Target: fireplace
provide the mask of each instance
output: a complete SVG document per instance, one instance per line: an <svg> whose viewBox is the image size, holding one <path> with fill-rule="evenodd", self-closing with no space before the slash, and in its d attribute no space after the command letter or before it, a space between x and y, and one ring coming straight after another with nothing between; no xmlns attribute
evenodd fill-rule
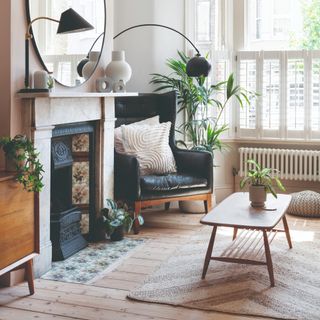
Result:
<svg viewBox="0 0 320 320"><path fill-rule="evenodd" d="M51 213L50 230L52 246L52 257L53 261L64 260L87 246L86 239L93 239L96 214L94 199L95 174L94 169L95 127L94 123L86 122L58 126L53 130L51 146Z"/></svg>
<svg viewBox="0 0 320 320"><path fill-rule="evenodd" d="M73 124L87 124L94 125L96 131L91 134L94 140L94 179L95 185L93 189L94 196L94 200L89 202L95 205L95 213L99 212L101 208L107 206L106 199L113 198L114 149L114 127L115 123L114 104L114 100L115 96L134 96L138 94L134 93L100 93L67 91L65 92L55 92L48 94L37 93L27 94L18 94L18 97L23 99L23 112L22 116L23 122L23 132L33 139L35 146L39 153L39 159L44 167L43 189L39 196L39 203L40 219L39 223L40 233L40 255L34 259L34 268L35 276L38 277L50 270L52 259L52 245L50 231L51 209L51 180L52 160L51 153L53 140L59 129L65 129L70 130ZM95 225L89 222L89 229L93 229L93 235ZM64 135L69 136L66 132L61 137ZM89 230L89 236L92 232Z"/></svg>

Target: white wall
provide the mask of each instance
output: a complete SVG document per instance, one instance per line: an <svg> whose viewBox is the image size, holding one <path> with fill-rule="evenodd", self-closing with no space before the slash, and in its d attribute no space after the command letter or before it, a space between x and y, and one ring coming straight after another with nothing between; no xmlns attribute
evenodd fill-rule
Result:
<svg viewBox="0 0 320 320"><path fill-rule="evenodd" d="M185 47L185 41L181 36L169 30L155 27L144 27L129 31L122 35L114 41L114 46L115 50L125 50L127 62L131 65L133 72L132 78L127 85L127 91L152 92L154 88L148 83L151 79L150 73L168 73L169 71L165 65L166 59L174 57L177 57L177 50L184 51ZM183 33L185 29L185 22L184 15L185 11L184 4L184 0L116 0L114 3L114 35L127 28L134 25L146 23L154 23L167 25Z"/></svg>

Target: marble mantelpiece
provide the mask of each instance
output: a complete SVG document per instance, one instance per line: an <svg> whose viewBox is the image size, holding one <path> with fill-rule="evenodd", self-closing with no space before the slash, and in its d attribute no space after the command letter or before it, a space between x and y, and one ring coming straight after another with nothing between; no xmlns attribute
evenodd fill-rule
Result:
<svg viewBox="0 0 320 320"><path fill-rule="evenodd" d="M97 210L105 205L104 201L108 198L113 198L114 151L114 125L115 121L114 106L114 98L118 96L134 96L138 93L23 93L16 96L23 99L23 121L24 133L33 139L35 147L40 153L39 158L44 167L44 176L43 181L45 186L39 196L40 220L40 254L35 260L34 266L35 270L35 275L39 277L51 268L52 256L52 248L50 238L50 188L51 166L51 144L52 132L55 126L90 121L95 122L96 126L95 166L96 196L95 202Z"/></svg>

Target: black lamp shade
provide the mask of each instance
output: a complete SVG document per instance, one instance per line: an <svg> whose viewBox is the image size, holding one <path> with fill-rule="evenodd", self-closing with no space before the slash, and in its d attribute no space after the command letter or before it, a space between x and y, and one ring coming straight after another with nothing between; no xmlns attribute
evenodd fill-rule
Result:
<svg viewBox="0 0 320 320"><path fill-rule="evenodd" d="M188 76L191 77L198 77L203 76L207 77L211 69L211 66L209 62L203 57L201 57L198 53L197 55L189 60L186 66L186 71Z"/></svg>
<svg viewBox="0 0 320 320"><path fill-rule="evenodd" d="M61 15L59 24L57 32L59 34L71 33L87 31L95 28L89 23L75 11L71 8L62 13Z"/></svg>

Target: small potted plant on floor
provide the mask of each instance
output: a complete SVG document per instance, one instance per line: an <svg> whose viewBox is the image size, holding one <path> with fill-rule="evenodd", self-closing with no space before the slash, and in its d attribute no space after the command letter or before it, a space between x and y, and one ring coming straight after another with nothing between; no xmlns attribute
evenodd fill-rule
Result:
<svg viewBox="0 0 320 320"><path fill-rule="evenodd" d="M251 202L251 207L264 207L266 199L267 192L270 192L277 199L277 194L275 190L275 186L279 188L281 191L285 191L285 189L277 175L278 175L279 171L275 169L267 168L263 168L254 160L248 160L247 163L254 167L248 171L247 176L242 179L240 183L240 188L242 189L248 185L249 187L249 198Z"/></svg>
<svg viewBox="0 0 320 320"><path fill-rule="evenodd" d="M42 181L43 177L42 173L44 172L43 167L38 158L39 154L34 147L33 143L26 136L22 135L17 135L13 138L7 137L0 137L0 147L4 151L6 158L6 167L7 171L12 171L17 172L17 179L23 186L25 190L32 192L40 192L43 187Z"/></svg>
<svg viewBox="0 0 320 320"><path fill-rule="evenodd" d="M124 236L124 232L130 232L132 228L134 220L128 211L128 207L124 204L120 207L116 202L110 199L106 199L107 206L101 210L104 226L105 226L107 235L110 236L110 241L118 241L122 240ZM144 223L142 216L138 216L140 225Z"/></svg>

